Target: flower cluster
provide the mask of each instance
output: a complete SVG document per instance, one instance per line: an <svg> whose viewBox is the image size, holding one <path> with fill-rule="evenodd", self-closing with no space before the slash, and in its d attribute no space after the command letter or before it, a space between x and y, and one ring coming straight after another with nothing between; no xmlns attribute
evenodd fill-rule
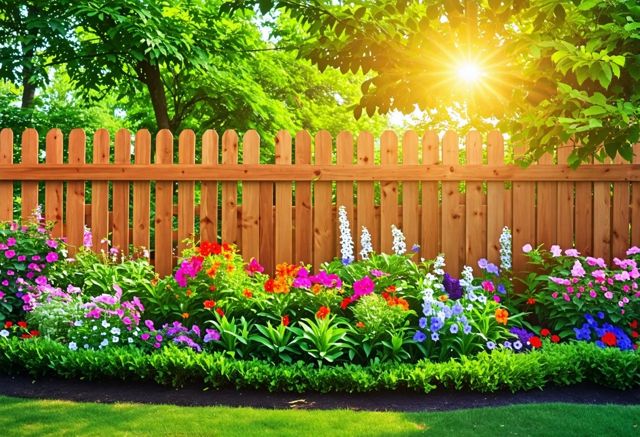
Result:
<svg viewBox="0 0 640 437"><path fill-rule="evenodd" d="M362 226L362 228L360 240L360 244L361 248L360 255L361 259L365 260L369 258L369 255L373 253L372 240L371 234L365 226Z"/></svg>
<svg viewBox="0 0 640 437"><path fill-rule="evenodd" d="M352 238L350 224L347 217L347 212L345 206L340 206L338 209L339 229L340 233L341 255L342 262L346 265L351 264L354 260L354 243Z"/></svg>
<svg viewBox="0 0 640 437"><path fill-rule="evenodd" d="M599 347L603 348L608 347L616 347L622 350L634 350L638 348L638 343L634 344L622 328L608 323L604 322L605 314L599 311L595 318L590 314L584 315L586 321L580 328L574 328L575 335L577 340L582 341L590 342L595 340L595 344Z"/></svg>
<svg viewBox="0 0 640 437"><path fill-rule="evenodd" d="M161 328L156 328L154 322L150 320L145 320L144 324L145 328L140 335L140 340L146 345L152 349L158 349L164 346L171 344L182 347L190 348L198 352L202 351L204 345L220 340L220 334L216 329L207 328L203 331L199 326L194 324L190 328L177 321L163 324Z"/></svg>
<svg viewBox="0 0 640 437"><path fill-rule="evenodd" d="M17 337L23 339L27 339L39 336L40 332L35 329L31 329L25 321L22 320L17 322L7 321L2 325L0 327L0 338Z"/></svg>
<svg viewBox="0 0 640 437"><path fill-rule="evenodd" d="M407 247L405 240L405 237L401 230L394 225L392 225L392 238L393 236L392 248L393 252L397 255L402 255L406 253Z"/></svg>
<svg viewBox="0 0 640 437"><path fill-rule="evenodd" d="M500 267L504 270L510 270L512 266L512 239L511 232L509 228L505 226L503 229L499 239L499 243L500 247L499 251L500 255Z"/></svg>

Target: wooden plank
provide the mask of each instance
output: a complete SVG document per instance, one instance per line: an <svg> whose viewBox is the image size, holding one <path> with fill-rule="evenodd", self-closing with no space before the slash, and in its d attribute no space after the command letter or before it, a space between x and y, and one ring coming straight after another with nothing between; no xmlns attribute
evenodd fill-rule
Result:
<svg viewBox="0 0 640 437"><path fill-rule="evenodd" d="M556 226L557 230L556 235L556 240L561 248L574 247L574 195L575 185L571 182L558 182L557 185ZM568 164L568 159L573 149L573 143L569 142L558 147L557 154L559 165Z"/></svg>
<svg viewBox="0 0 640 437"><path fill-rule="evenodd" d="M242 190L242 231L243 255L248 262L252 258L259 259L260 253L260 227L259 218L260 196L260 182L248 181L243 183ZM256 130L251 130L246 132L243 138L243 163L259 163L260 159L260 137Z"/></svg>
<svg viewBox="0 0 640 437"><path fill-rule="evenodd" d="M98 253L102 251L107 252L108 248L107 240L109 239L109 186L107 181L94 181L90 184L92 188L91 215L92 250ZM110 143L109 132L105 129L99 129L94 133L93 163L109 164L110 160Z"/></svg>
<svg viewBox="0 0 640 437"><path fill-rule="evenodd" d="M162 276L171 274L173 267L173 248L172 243L173 221L173 203L174 183L170 181L157 181L156 187L155 230L155 270ZM161 129L156 136L156 155L154 161L158 164L169 164L173 163L173 136L168 129Z"/></svg>
<svg viewBox="0 0 640 437"><path fill-rule="evenodd" d="M117 166L101 164L68 165L68 164L45 166L37 164L16 164L12 165L0 164L0 180L45 181L51 180L86 181L102 180L121 181L265 181L366 181L370 182L383 181L441 181L445 182L466 181L520 181L524 182L547 181L579 181L636 182L640 181L640 164L614 165L583 165L574 170L567 166L551 165L535 165L527 168L511 165L498 166L482 165L377 165L375 173L366 167L329 164L323 165L299 165L228 164L224 166L186 165L181 166L167 165L139 165L133 164Z"/></svg>
<svg viewBox="0 0 640 437"><path fill-rule="evenodd" d="M129 254L129 212L130 190L130 182L126 181L113 182L113 204L112 227L112 246L120 249L121 253L125 254ZM116 132L115 141L114 165L131 164L131 133L126 129L121 129Z"/></svg>
<svg viewBox="0 0 640 437"><path fill-rule="evenodd" d="M312 203L311 190L311 182L298 181L295 185L295 253L294 259L305 264L312 264L313 260L313 233L308 230L313 229ZM303 164L311 164L311 135L306 131L301 131L297 133L295 140L295 161L296 165ZM350 196L351 202L353 201L353 195ZM337 198L340 199L340 193Z"/></svg>
<svg viewBox="0 0 640 437"><path fill-rule="evenodd" d="M266 272L271 274L275 272L274 231L274 216L273 212L274 206L274 191L273 182L260 182L260 203L259 207L260 213L260 255L259 260Z"/></svg>
<svg viewBox="0 0 640 437"><path fill-rule="evenodd" d="M523 246L527 244L535 245L536 232L535 228L536 224L535 205L535 184L532 182L526 182L518 181L513 183L512 194L512 208L513 214L512 218L513 258L513 271L517 274L521 273L528 269L527 264L527 259L522 250ZM514 156L517 158L523 155L525 151L524 145L514 145Z"/></svg>
<svg viewBox="0 0 640 437"><path fill-rule="evenodd" d="M322 262L329 261L338 253L339 247L336 251L336 231L332 225L333 219L333 215L332 186L331 182L316 182L314 186L314 203L313 207L314 221L314 267L317 272ZM315 164L331 164L332 156L332 138L328 131L319 131L315 138Z"/></svg>
<svg viewBox="0 0 640 437"><path fill-rule="evenodd" d="M275 259L277 263L285 262L294 263L293 254L293 233L292 210L292 182L276 182L275 187ZM275 153L275 161L276 165L291 164L292 160L292 150L291 135L286 131L279 131L276 136Z"/></svg>
<svg viewBox="0 0 640 437"><path fill-rule="evenodd" d="M195 225L195 183L192 181L182 181L178 183L178 255L188 246L185 240L194 239ZM196 140L195 133L191 130L185 130L180 133L179 140L179 146L178 157L180 165L187 164L195 164L195 144Z"/></svg>
<svg viewBox="0 0 640 437"><path fill-rule="evenodd" d="M622 259L626 257L626 252L630 245L630 225L631 221L630 210L630 184L626 182L613 182L613 189L612 227L611 238L611 256ZM626 161L618 155L614 161L615 164L621 165L625 165Z"/></svg>
<svg viewBox="0 0 640 437"><path fill-rule="evenodd" d="M52 236L59 238L63 236L64 227L63 216L63 182L49 181L45 183L45 219L54 224L51 232ZM46 140L46 164L63 164L63 135L60 129L52 129L47 133Z"/></svg>
<svg viewBox="0 0 640 437"><path fill-rule="evenodd" d="M139 248L150 249L150 182L144 181L133 182L133 194L134 198L133 207L133 229L132 242L134 247ZM136 133L134 155L135 163L142 165L151 163L151 137L148 130L141 130Z"/></svg>
<svg viewBox="0 0 640 437"><path fill-rule="evenodd" d="M201 186L200 225L200 237L201 241L210 241L208 242L218 241L218 181L202 181ZM213 130L206 130L202 139L202 166L217 166L218 162L218 144L219 140L217 132ZM215 175L215 170L211 171Z"/></svg>
<svg viewBox="0 0 640 437"><path fill-rule="evenodd" d="M38 205L38 181L23 181L21 197L22 201L21 206L21 216L23 220L28 220L34 217L34 213ZM39 140L38 133L33 127L25 130L22 136L21 153L21 163L38 165L38 142Z"/></svg>
<svg viewBox="0 0 640 437"><path fill-rule="evenodd" d="M505 188L503 182L487 182L487 259L498 265L500 261L499 248L500 250L499 239L503 229L507 225L504 212L505 206ZM505 156L504 141L502 134L497 131L493 131L488 134L487 149L487 156L488 164L493 165L503 165Z"/></svg>
<svg viewBox="0 0 640 437"><path fill-rule="evenodd" d="M237 181L227 181L222 183L222 241L240 246L240 242L238 232L238 224L237 217L238 213L237 198ZM238 137L235 131L227 130L222 137L222 164L237 164L238 160Z"/></svg>
<svg viewBox="0 0 640 437"><path fill-rule="evenodd" d="M598 181L593 183L593 201L594 208L593 231L593 256L604 258L608 264L611 260L611 184L608 182L602 182Z"/></svg>
<svg viewBox="0 0 640 437"><path fill-rule="evenodd" d="M575 246L582 254L589 255L594 255L593 245L594 238L594 213L593 184L591 181L575 182ZM574 146L579 148L579 145Z"/></svg>
<svg viewBox="0 0 640 437"><path fill-rule="evenodd" d="M13 192L13 181L9 180L0 181L0 221L13 221L13 201L14 197ZM0 130L0 165L13 165L13 133L11 129L4 129Z"/></svg>
<svg viewBox="0 0 640 437"><path fill-rule="evenodd" d="M415 244L420 244L419 184L418 182L404 182L402 185L402 228L409 249ZM419 137L414 131L409 131L404 134L402 145L402 163L412 165L419 164L418 153Z"/></svg>
<svg viewBox="0 0 640 437"><path fill-rule="evenodd" d="M380 235L381 243L381 251L385 253L392 253L392 241L391 226L394 225L401 229L402 227L398 220L399 216L398 199L398 183L395 181L383 181L381 185L380 207L381 211L380 219L381 223ZM392 131L384 131L381 137L381 165L398 164L398 140L396 134Z"/></svg>
<svg viewBox="0 0 640 437"><path fill-rule="evenodd" d="M344 206L346 210L350 225L351 233L355 241L360 239L358 237L360 230L356 228L356 220L354 204L354 185L353 181L336 182L336 190L337 206ZM353 135L349 132L340 132L336 138L336 164L351 167L354 165L354 154ZM353 255L357 257L357 252Z"/></svg>
<svg viewBox="0 0 640 437"><path fill-rule="evenodd" d="M443 182L442 187L442 251L445 255L447 273L457 277L460 273L464 258L465 244L465 231L464 218L461 212L460 204L462 195L459 191L459 184L456 182ZM459 164L459 146L457 134L451 131L445 133L443 140L443 164Z"/></svg>
<svg viewBox="0 0 640 437"><path fill-rule="evenodd" d="M421 252L423 257L427 259L434 259L441 251L441 234L440 183L435 181L421 183L422 192L421 215ZM422 138L422 165L425 167L431 165L440 163L440 141L437 134L432 131L427 131Z"/></svg>
<svg viewBox="0 0 640 437"><path fill-rule="evenodd" d="M552 245L557 243L556 229L557 223L556 215L557 201L557 184L554 182L538 182L537 187L536 224L536 245L544 244L547 249ZM549 153L545 153L538 161L539 164L549 165L553 165L553 155Z"/></svg>
<svg viewBox="0 0 640 437"><path fill-rule="evenodd" d="M77 251L78 248L82 246L84 235L84 225L85 182L81 181L67 182L66 209L66 236L68 240L69 250L69 256L73 257ZM86 138L85 133L82 129L74 129L70 132L68 150L68 162L74 164L81 164L85 163Z"/></svg>
<svg viewBox="0 0 640 437"><path fill-rule="evenodd" d="M466 215L466 243L466 252L465 263L473 267L477 266L477 261L481 258L485 258L487 254L487 218L485 212L486 199L483 190L483 184L480 182L467 182L466 187L466 207L465 211ZM482 164L483 159L482 138L479 132L475 131L470 131L466 137L466 154L467 164Z"/></svg>
<svg viewBox="0 0 640 437"><path fill-rule="evenodd" d="M367 228L372 238L373 251L379 252L380 248L380 234L375 225L375 214L374 183L361 181L357 185L357 209L356 213L357 221L357 227L360 231L363 226ZM371 167L374 165L374 138L369 132L361 132L357 140L357 163L353 170L356 171L358 167L362 168L371 173L375 173ZM358 241L356 245L358 253L362 250Z"/></svg>
<svg viewBox="0 0 640 437"><path fill-rule="evenodd" d="M631 203L632 201L631 222L631 245L634 246L640 247L640 183L635 182L631 184L632 186L632 196ZM634 146L634 152L633 163L636 164L640 163L640 143L636 143ZM0 160L1 158L1 152L0 154Z"/></svg>

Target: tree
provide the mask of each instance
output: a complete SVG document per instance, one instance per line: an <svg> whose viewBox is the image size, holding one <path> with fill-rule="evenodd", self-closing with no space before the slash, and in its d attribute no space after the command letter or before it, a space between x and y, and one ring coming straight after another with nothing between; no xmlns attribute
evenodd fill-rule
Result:
<svg viewBox="0 0 640 437"><path fill-rule="evenodd" d="M363 96L355 110L356 117L364 111L370 114L397 109L406 113L417 107L443 113L456 104L464 104L473 121L496 116L518 141L529 145L528 161L532 160L561 143L573 139L579 146L571 156L571 163L575 165L595 154L600 158L619 154L629 161L632 156L632 144L638 141L640 130L638 122L640 102L640 7L635 0L574 0L485 0L480 2L459 0L427 1L393 0L336 2L319 0L296 1L282 0L229 0L224 7L224 11L259 8L264 12L276 9L286 10L307 26L314 39L301 48L300 55L310 59L320 67L333 66L344 72L361 70L374 73L362 83ZM485 76L473 86L462 84L456 73L464 62L480 64Z"/></svg>

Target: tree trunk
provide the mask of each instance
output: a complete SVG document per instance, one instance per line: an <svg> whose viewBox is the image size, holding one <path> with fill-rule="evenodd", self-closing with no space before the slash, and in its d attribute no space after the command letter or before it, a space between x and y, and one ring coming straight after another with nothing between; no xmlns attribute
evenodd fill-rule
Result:
<svg viewBox="0 0 640 437"><path fill-rule="evenodd" d="M24 109L33 107L36 89L35 85L29 82L32 76L32 72L30 68L25 65L23 68L23 91L22 95L21 108Z"/></svg>
<svg viewBox="0 0 640 437"><path fill-rule="evenodd" d="M168 114L168 110L166 96L160 73L160 69L158 65L152 65L146 60L138 63L137 67L139 79L147 86L150 96L152 105L154 112L158 129L170 129L171 127Z"/></svg>
<svg viewBox="0 0 640 437"><path fill-rule="evenodd" d="M30 82L33 76L33 68L32 64L35 56L34 42L37 38L38 34L37 30L33 29L28 29L27 34L31 37L31 41L27 46L23 41L22 46L22 51L24 54L24 61L22 67L22 81L23 91L21 103L21 108L24 109L33 107L36 89L36 85ZM31 18L39 14L39 10L32 6L28 6L27 11L28 17Z"/></svg>

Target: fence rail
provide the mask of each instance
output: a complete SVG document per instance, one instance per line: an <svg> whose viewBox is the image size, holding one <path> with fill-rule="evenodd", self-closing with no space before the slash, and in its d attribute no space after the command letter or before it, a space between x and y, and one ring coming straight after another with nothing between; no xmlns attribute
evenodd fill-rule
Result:
<svg viewBox="0 0 640 437"><path fill-rule="evenodd" d="M518 249L526 243L577 247L580 251L609 259L623 255L629 245L640 245L640 145L633 163L588 164L572 171L566 164L572 146L564 145L526 169L505 163L503 136L492 131L485 140L475 131L462 138L449 131L441 139L433 132L404 134L400 139L392 132L384 132L378 143L371 134L363 133L356 138L344 132L333 138L323 130L314 137L302 131L293 138L283 130L275 138L275 163L261 164L260 139L255 131L246 132L241 143L236 133L228 130L221 137L214 131L207 131L198 142L193 131L182 131L176 142L170 131L160 131L153 142L149 131L118 131L112 139L104 128L95 133L90 150L84 130L74 129L66 140L57 128L47 132L42 161L38 132L28 128L22 135L21 145L16 147L11 129L0 130L0 220L13 220L14 183L20 187L22 218L28 217L38 204L44 204L45 217L54 222L54 235L66 236L72 248L82 245L84 225L92 227L96 250L106 249L101 240L110 236L113 244L127 250L130 245L152 248L157 272L169 274L185 238L196 237L205 240L220 239L237 244L246 258L257 257L271 272L278 261L302 261L316 266L338 254L336 217L337 205L346 206L354 235L365 225L371 232L375 250L391 251L391 224L402 227L409 244L418 243L425 259L445 252L449 272L458 272L463 264L475 265L479 258L498 259L498 238L504 225L513 230L514 268L521 271L525 262ZM196 148L201 157L196 164Z"/></svg>

